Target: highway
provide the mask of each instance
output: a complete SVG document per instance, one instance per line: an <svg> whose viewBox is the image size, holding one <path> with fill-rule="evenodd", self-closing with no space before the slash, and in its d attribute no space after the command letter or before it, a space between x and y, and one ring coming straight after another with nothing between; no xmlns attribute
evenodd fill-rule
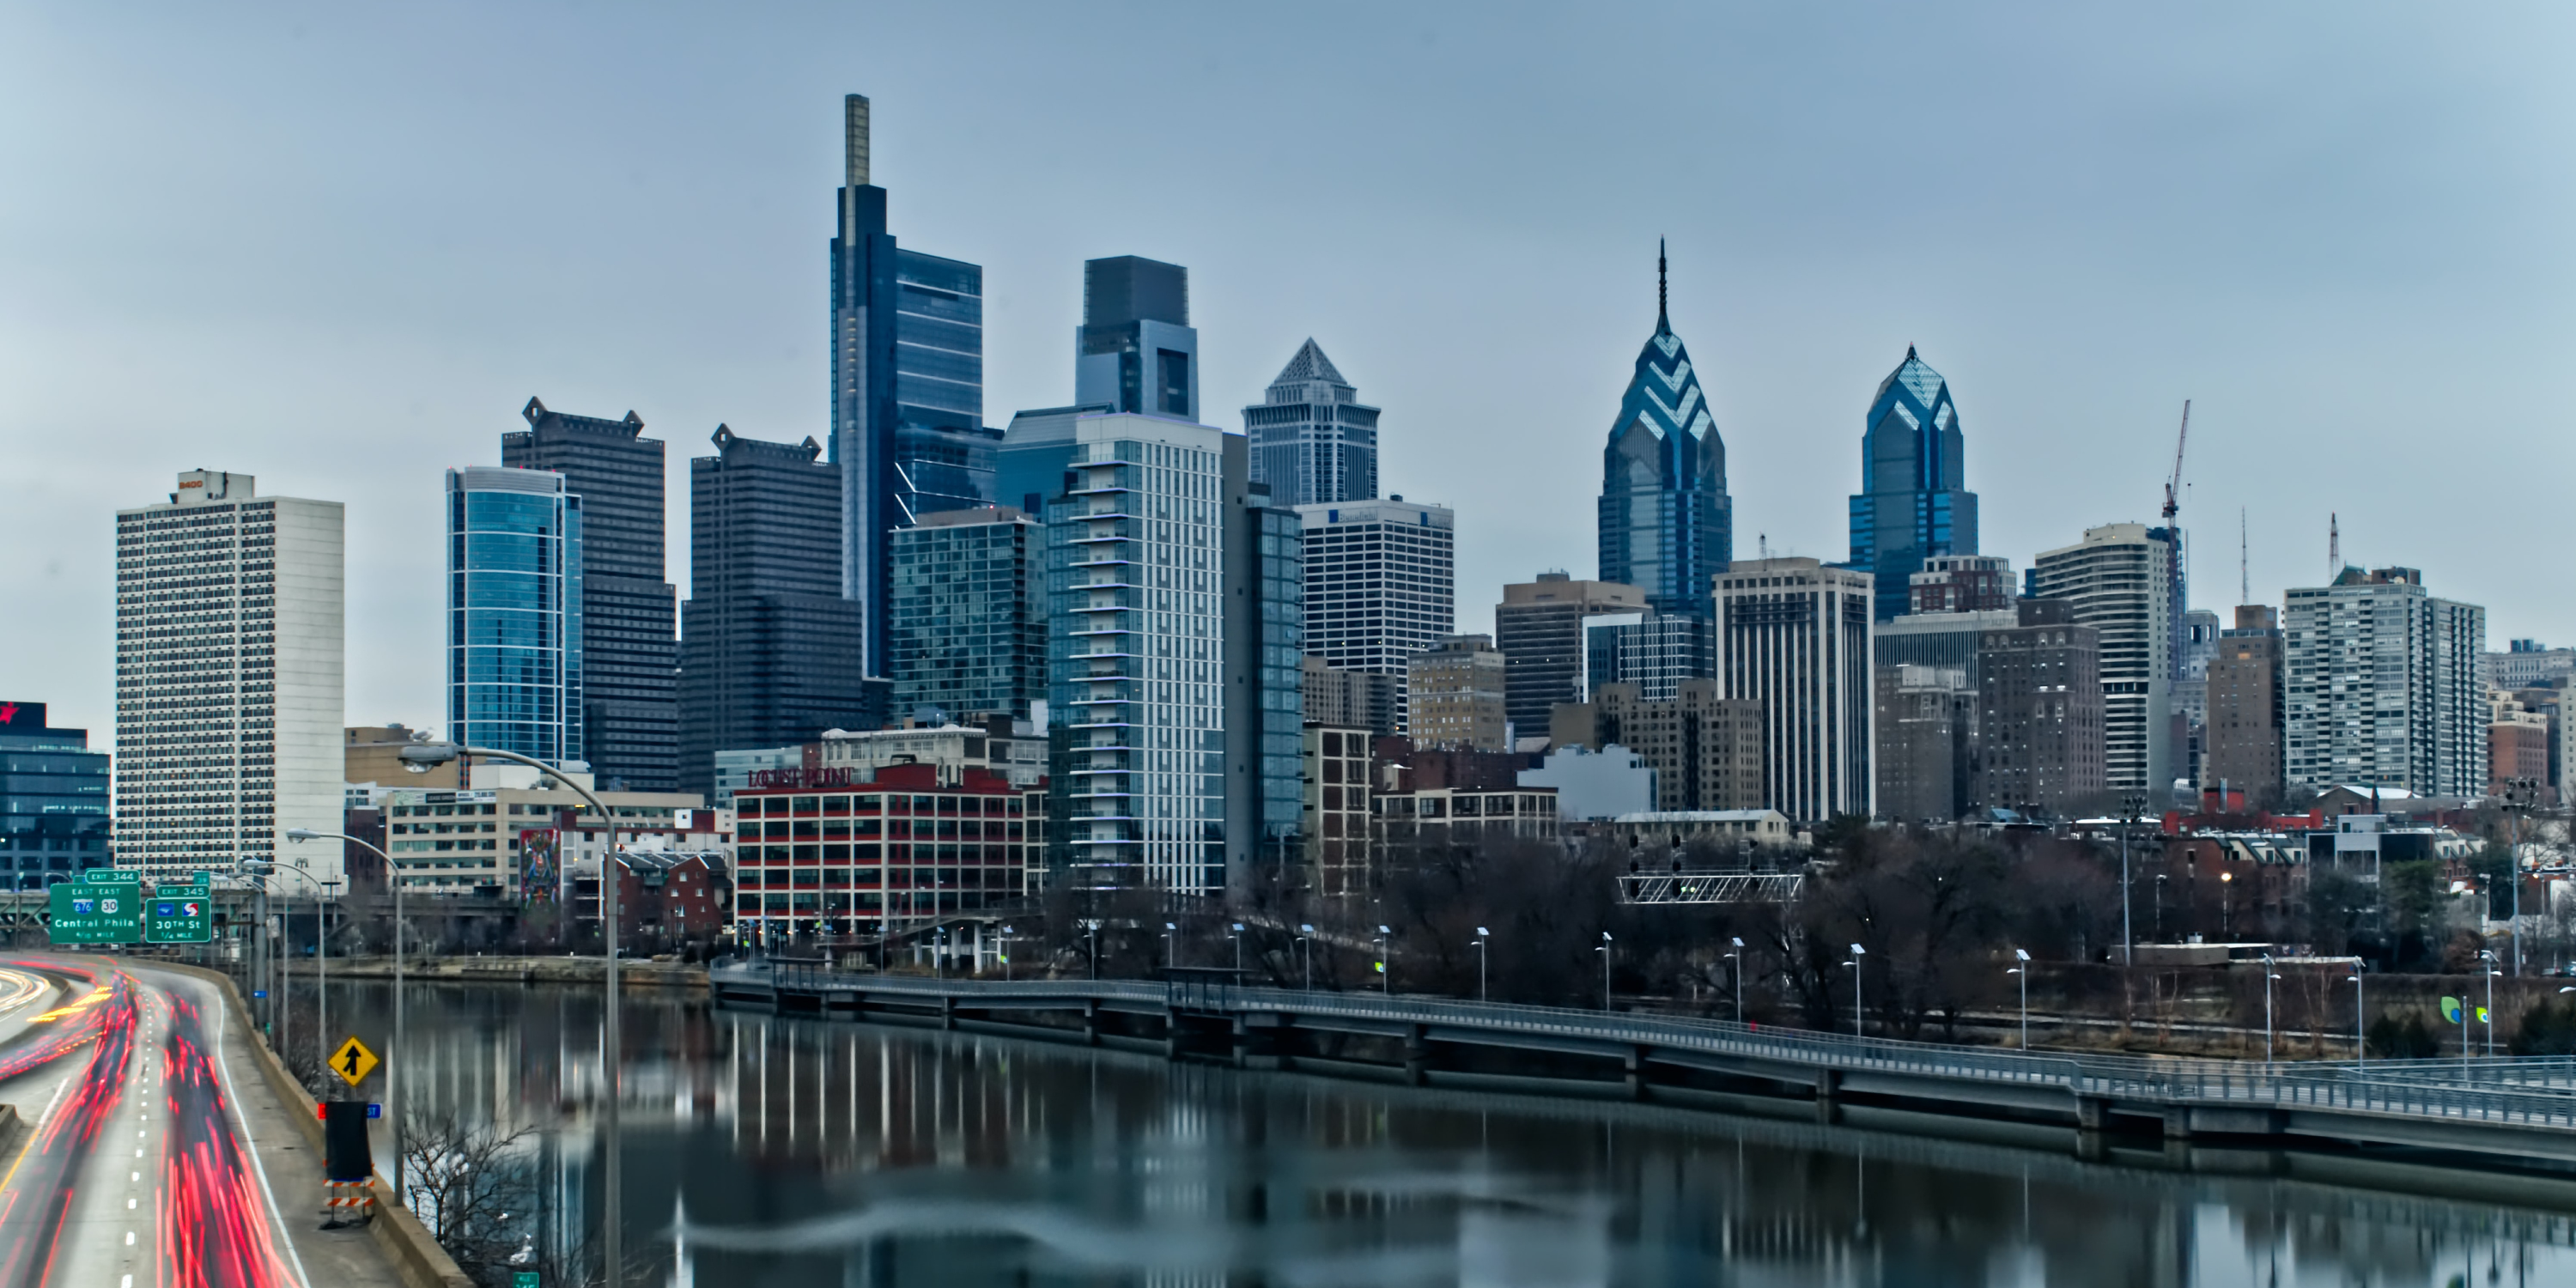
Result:
<svg viewBox="0 0 2576 1288"><path fill-rule="evenodd" d="M27 1128L0 1161L0 1288L273 1288L396 1282L361 1231L319 1231L321 1169L249 1062L245 1035L238 1032L216 986L200 978L95 956L42 954L0 958L0 1101L14 1105Z"/></svg>

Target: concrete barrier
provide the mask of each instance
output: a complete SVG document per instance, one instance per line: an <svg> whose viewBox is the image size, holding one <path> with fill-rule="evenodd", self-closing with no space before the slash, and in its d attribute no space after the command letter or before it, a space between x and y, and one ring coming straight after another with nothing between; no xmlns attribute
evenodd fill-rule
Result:
<svg viewBox="0 0 2576 1288"><path fill-rule="evenodd" d="M413 1213L396 1201L390 1184L379 1171L377 1217L367 1224L371 1235L408 1288L475 1288L474 1284ZM287 1108L309 1148L319 1156L324 1150L324 1134L317 1103L266 1044L259 1040L245 1000L230 976L204 968L157 960L150 967L198 977L220 988L234 1019L250 1037L249 1045L263 1078Z"/></svg>

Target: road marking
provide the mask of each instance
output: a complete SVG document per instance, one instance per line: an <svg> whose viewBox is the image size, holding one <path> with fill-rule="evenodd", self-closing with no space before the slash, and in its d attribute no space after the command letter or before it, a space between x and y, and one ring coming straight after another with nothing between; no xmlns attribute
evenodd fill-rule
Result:
<svg viewBox="0 0 2576 1288"><path fill-rule="evenodd" d="M130 1247L135 1245L136 1241L136 1236L134 1231L127 1231L125 1238L125 1245Z"/></svg>
<svg viewBox="0 0 2576 1288"><path fill-rule="evenodd" d="M127 1206L129 1210L134 1210L137 1206L137 1199L129 1198Z"/></svg>

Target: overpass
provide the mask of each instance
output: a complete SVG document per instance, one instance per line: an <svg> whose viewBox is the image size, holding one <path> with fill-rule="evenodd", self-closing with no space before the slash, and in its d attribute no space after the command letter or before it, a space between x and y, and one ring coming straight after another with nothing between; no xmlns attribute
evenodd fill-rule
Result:
<svg viewBox="0 0 2576 1288"><path fill-rule="evenodd" d="M1223 971L1177 971L1171 980L991 982L830 972L813 966L758 962L714 967L709 986L718 1005L1069 1041L1267 1068L1400 1080L1414 1085L1539 1091L1685 1103L1707 1093L1808 1103L1818 1123L1839 1122L1846 1105L2078 1129L2079 1151L2099 1151L2103 1133L2156 1133L2169 1142L2335 1148L2362 1145L2576 1165L2576 1058L2278 1063L2032 1053L1752 1026L1720 1021L1353 992L1318 992L1238 985Z"/></svg>

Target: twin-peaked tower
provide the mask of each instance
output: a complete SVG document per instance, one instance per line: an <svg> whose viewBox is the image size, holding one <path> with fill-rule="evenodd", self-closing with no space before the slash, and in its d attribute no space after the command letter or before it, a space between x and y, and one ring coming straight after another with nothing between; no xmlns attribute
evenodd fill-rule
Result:
<svg viewBox="0 0 2576 1288"><path fill-rule="evenodd" d="M1930 557L1978 554L1977 497L1964 488L1964 442L1956 411L1944 377L1924 363L1910 345L1904 360L1880 385L1865 418L1862 491L1849 499L1850 546L1849 567L1875 574L1875 617L1883 622L1907 613L1910 579Z"/></svg>
<svg viewBox="0 0 2576 1288"><path fill-rule="evenodd" d="M1638 357L1604 454L1604 486L1598 504L1600 580L1638 586L1658 612L1706 618L1710 610L1712 581L1732 560L1731 502L1726 489L1725 450L1685 347L1670 326L1666 297L1665 260L1658 246L1658 324Z"/></svg>

